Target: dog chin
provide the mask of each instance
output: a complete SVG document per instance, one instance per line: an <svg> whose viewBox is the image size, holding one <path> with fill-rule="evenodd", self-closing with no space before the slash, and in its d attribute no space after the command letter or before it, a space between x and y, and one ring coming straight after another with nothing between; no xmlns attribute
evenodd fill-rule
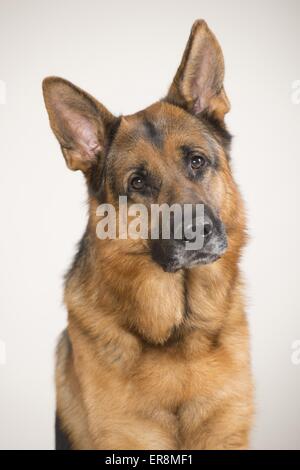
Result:
<svg viewBox="0 0 300 470"><path fill-rule="evenodd" d="M174 273L182 269L189 269L201 265L206 265L211 264L221 258L223 254L204 253L200 253L195 257L191 257L191 259L179 260L181 259L173 259L164 264L161 265L164 271L170 273Z"/></svg>

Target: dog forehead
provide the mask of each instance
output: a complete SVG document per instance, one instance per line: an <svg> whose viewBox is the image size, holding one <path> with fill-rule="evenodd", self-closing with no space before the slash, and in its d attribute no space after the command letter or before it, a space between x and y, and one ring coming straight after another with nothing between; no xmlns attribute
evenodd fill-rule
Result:
<svg viewBox="0 0 300 470"><path fill-rule="evenodd" d="M189 138L195 140L199 143L206 140L205 129L201 121L180 108L165 102L157 102L145 109L134 114L121 117L120 126L114 144L114 148L125 149L132 149L139 144L146 143L159 150L162 150L166 144L174 142L183 142Z"/></svg>

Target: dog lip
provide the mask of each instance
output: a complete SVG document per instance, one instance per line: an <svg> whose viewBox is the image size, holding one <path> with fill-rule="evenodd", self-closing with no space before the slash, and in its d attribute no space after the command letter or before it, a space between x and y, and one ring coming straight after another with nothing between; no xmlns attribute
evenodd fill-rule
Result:
<svg viewBox="0 0 300 470"><path fill-rule="evenodd" d="M175 261L160 265L165 272L170 273L175 273L179 271L180 269L184 269L198 265L205 265L210 264L216 261L222 257L222 254L205 253L201 253L201 256L197 256L196 258L190 260L185 263L181 264Z"/></svg>
<svg viewBox="0 0 300 470"><path fill-rule="evenodd" d="M226 251L228 246L226 240L224 240L218 244L220 246L206 247L208 251L195 251L191 250L191 252L185 251L184 255L181 250L174 254L166 260L163 255L159 258L153 259L157 264L159 264L162 270L167 273L175 273L183 269L188 269L197 266L212 264L218 260L223 256Z"/></svg>
<svg viewBox="0 0 300 470"><path fill-rule="evenodd" d="M165 272L170 273L175 273L184 267L182 266L181 266L176 263L170 263L168 264L162 265L162 268Z"/></svg>
<svg viewBox="0 0 300 470"><path fill-rule="evenodd" d="M209 264L214 262L221 258L222 255L220 254L216 254L204 253L203 256L200 257L195 259L196 263L199 264Z"/></svg>
<svg viewBox="0 0 300 470"><path fill-rule="evenodd" d="M202 264L207 264L211 262L213 262L219 259L224 255L227 250L227 243L225 243L216 251L199 252L193 261L195 261Z"/></svg>

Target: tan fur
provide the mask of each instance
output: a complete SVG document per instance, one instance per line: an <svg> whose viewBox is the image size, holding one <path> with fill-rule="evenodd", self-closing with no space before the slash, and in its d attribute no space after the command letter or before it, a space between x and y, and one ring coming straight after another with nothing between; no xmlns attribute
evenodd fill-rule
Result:
<svg viewBox="0 0 300 470"><path fill-rule="evenodd" d="M247 325L243 311L240 282L236 274L228 272L226 285L216 293L226 266L226 258L211 266L195 268L188 274L188 291L190 318L184 319L183 307L181 313L181 328L188 331L179 343L157 346L148 344L125 328L122 312L117 312L114 295L111 299L100 279L94 288L93 303L87 301L80 285L71 282L66 291L66 302L70 309L68 333L73 347L68 359L73 365L65 370L66 376L76 374L77 380L74 392L85 411L89 425L89 447L103 449L182 449L243 448L248 446L248 437L252 411L252 391L249 367ZM136 291L139 317L143 318L142 329L149 316L150 332L152 323L151 315L155 311L159 313L154 339L162 342L162 335L169 331L171 318L178 324L178 307L176 282L169 273L157 277L154 269L144 274L144 285L139 279L139 287ZM69 399L64 400L65 384L57 381L59 410L66 429L72 435L72 422L77 414L69 411ZM135 284L115 275L113 281L128 291L128 296L135 297ZM85 428L85 421L79 420L75 428ZM149 296L148 286L151 281L151 292ZM178 288L181 285L178 273ZM173 306L170 300L174 296ZM129 301L126 295L125 304Z"/></svg>
<svg viewBox="0 0 300 470"><path fill-rule="evenodd" d="M212 264L183 269L175 273L166 273L152 260L146 240L99 240L96 235L96 208L99 202L92 194L89 198L88 251L75 265L67 279L65 293L65 303L68 310L68 327L58 346L56 379L58 411L63 427L75 449L244 449L248 447L253 411L252 397L253 391L250 368L247 320L245 314L243 287L238 265L241 250L245 242L245 223L242 200L232 177L226 152L217 136L209 133L208 128L178 105L160 102L139 113L122 118L119 130L110 150L110 155L118 154L117 165L113 169L116 177L122 179L125 166L133 163L143 154L152 169L163 175L165 187L174 190L178 200L182 200L188 192L217 208L228 232L228 249L221 259ZM214 144L219 160L218 171L209 171L203 182L187 182L185 176L176 168L178 157L176 149L187 137L201 148ZM212 96L210 89L204 101L203 94L210 88L205 84L201 102L209 103L208 111L221 121L230 107L223 88L223 61L218 51L217 93ZM161 124L166 136L162 151L143 139L131 138L145 117ZM193 102L192 98L183 95L192 92L187 84L179 91L180 75L187 65L185 56L169 92L169 102L184 101ZM107 181L105 187L106 202L116 203L116 197ZM199 34L209 35L204 24L198 22L192 31L192 37ZM161 192L156 202L161 203L166 199L167 190ZM193 60L200 60L196 52L193 48ZM211 48L218 47L213 36ZM194 44L189 41L186 55Z"/></svg>
<svg viewBox="0 0 300 470"><path fill-rule="evenodd" d="M223 206L225 220L239 217L236 232L231 235L229 251L214 264L172 274L163 272L147 255L134 256L141 243L93 240L94 252L85 269L84 276L79 272L67 282L65 299L69 314L68 332L72 345L72 366L81 392L77 395L85 411L89 425L89 446L93 448L180 449L247 448L252 412L252 387L249 369L248 334L243 302L243 291L237 264L240 247L244 243L242 206L237 191L230 176L223 155L224 173L222 177L230 198ZM67 430L71 415L61 403L62 418ZM91 199L91 238L95 232L94 207L97 203ZM176 327L179 337L169 341ZM187 298L188 312L185 303L184 294Z"/></svg>

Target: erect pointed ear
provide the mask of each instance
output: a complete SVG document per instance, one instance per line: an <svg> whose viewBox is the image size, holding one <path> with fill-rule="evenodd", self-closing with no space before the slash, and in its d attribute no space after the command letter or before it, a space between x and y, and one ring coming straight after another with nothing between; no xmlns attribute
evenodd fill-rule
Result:
<svg viewBox="0 0 300 470"><path fill-rule="evenodd" d="M44 98L49 117L51 127L61 146L64 157L69 168L73 170L81 170L86 173L98 160L105 147L106 142L109 129L113 124L116 119L105 107L88 94L64 79L57 77L48 77L43 82L43 90Z"/></svg>
<svg viewBox="0 0 300 470"><path fill-rule="evenodd" d="M224 70L224 64L223 55L219 44L216 38L209 28L204 20L198 20L193 25L188 42L185 49L183 57L167 96L166 100L177 105L182 107L195 114L204 112L221 121L224 119L224 115L230 110L230 104L223 88Z"/></svg>

